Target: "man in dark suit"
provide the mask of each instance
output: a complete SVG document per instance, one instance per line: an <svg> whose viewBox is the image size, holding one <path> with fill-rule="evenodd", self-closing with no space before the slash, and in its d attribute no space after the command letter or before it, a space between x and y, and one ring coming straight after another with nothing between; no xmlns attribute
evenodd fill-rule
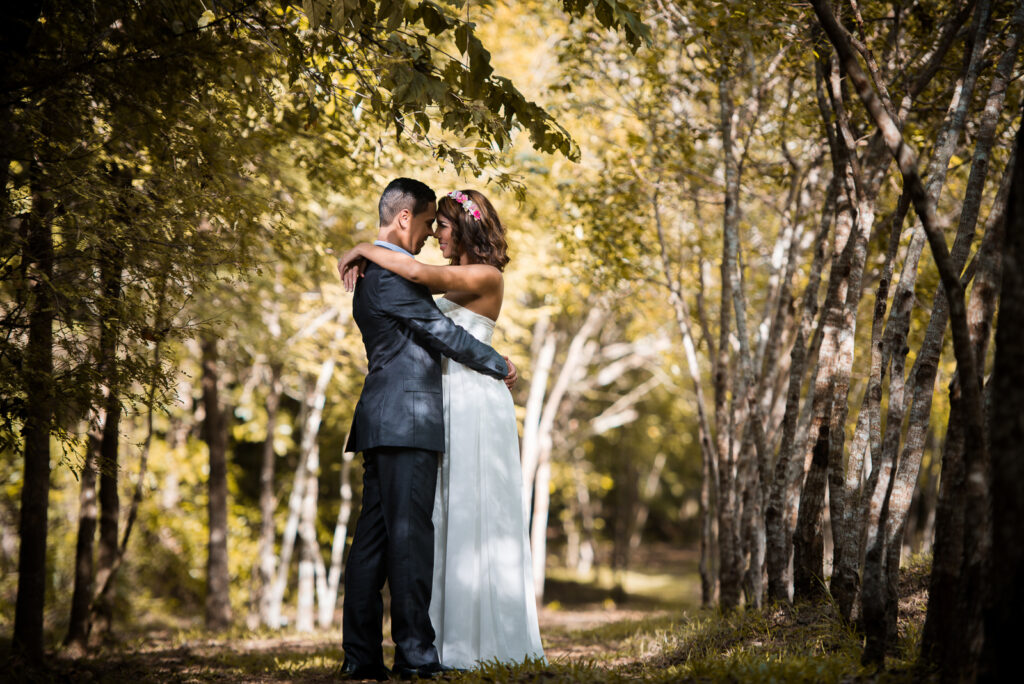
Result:
<svg viewBox="0 0 1024 684"><path fill-rule="evenodd" d="M485 374L514 381L515 368L489 346L481 343L442 314L427 289L370 263L354 290L353 314L362 334L368 360L368 373L355 412L347 451L363 451L364 467L363 503L346 567L343 622L344 674L354 678L386 680L382 648L382 587L387 580L391 595L392 636L396 646L394 670L400 677L431 677L442 670L434 644L435 634L428 615L432 583L434 534L432 520L439 453L445 450L441 359L442 355ZM419 181L400 177L388 184L379 201L380 226L377 244L413 257L432 234L436 208L434 191Z"/></svg>

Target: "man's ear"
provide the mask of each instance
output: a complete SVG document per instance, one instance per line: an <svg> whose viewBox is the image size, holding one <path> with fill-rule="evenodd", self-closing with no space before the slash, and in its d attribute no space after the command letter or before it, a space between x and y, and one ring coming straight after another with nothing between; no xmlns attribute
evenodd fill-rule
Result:
<svg viewBox="0 0 1024 684"><path fill-rule="evenodd" d="M403 231L408 230L412 217L411 211L407 209L403 209L398 213L397 218L399 228Z"/></svg>

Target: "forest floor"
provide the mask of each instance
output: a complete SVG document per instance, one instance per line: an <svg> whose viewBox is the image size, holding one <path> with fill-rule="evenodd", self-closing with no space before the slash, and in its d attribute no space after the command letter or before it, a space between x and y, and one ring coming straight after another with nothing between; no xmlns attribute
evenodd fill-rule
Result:
<svg viewBox="0 0 1024 684"><path fill-rule="evenodd" d="M621 574L619 588L609 573L596 573L582 583L566 570L553 570L545 586L545 606L539 614L547 661L511 667L492 665L473 672L446 674L444 681L459 683L492 682L658 682L699 681L910 682L930 678L914 667L927 598L928 564L915 561L902 571L899 637L883 670L870 670L860 666L861 638L837 617L830 602L740 611L727 615L699 608L699 585L693 553L661 548L653 558L634 559L639 570ZM239 631L213 637L197 629L154 629L136 634L94 656L74 660L53 656L44 672L8 668L2 681L146 683L150 682L201 682L318 683L335 682L343 657L340 631L328 631L306 634ZM394 649L386 646L385 659L390 660Z"/></svg>

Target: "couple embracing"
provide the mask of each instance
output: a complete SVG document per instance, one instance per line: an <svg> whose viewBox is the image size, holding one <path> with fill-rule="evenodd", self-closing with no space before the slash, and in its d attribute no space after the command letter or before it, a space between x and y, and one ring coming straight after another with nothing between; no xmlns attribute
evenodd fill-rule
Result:
<svg viewBox="0 0 1024 684"><path fill-rule="evenodd" d="M434 191L419 181L400 177L388 184L379 201L380 230L375 244L362 243L342 257L338 266L347 289L354 290L353 315L361 331L368 359L368 374L355 412L347 450L364 453L363 503L346 567L343 622L344 674L353 679L387 679L391 673L383 664L381 591L386 581L390 590L395 676L429 678L450 668L469 669L487 661L514 662L543 657L538 625L522 488L515 409L508 389L516 380L516 367L488 346L503 299L502 270L508 261L503 226L489 201L475 190L452 191L437 201ZM413 258L431 235L437 239L449 266L424 265ZM436 302L430 294L445 293Z"/></svg>

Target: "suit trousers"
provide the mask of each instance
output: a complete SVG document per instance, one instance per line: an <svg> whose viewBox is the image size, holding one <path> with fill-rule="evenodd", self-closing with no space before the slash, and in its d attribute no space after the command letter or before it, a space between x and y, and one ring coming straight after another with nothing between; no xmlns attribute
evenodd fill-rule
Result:
<svg viewBox="0 0 1024 684"><path fill-rule="evenodd" d="M432 585L434 538L432 518L438 463L438 452L404 447L379 447L364 451L363 502L346 565L343 619L343 646L347 661L360 665L383 664L382 639L383 604L381 593L386 580L390 588L392 638L395 644L395 666L419 667L440 662L434 643L435 635L429 616Z"/></svg>

